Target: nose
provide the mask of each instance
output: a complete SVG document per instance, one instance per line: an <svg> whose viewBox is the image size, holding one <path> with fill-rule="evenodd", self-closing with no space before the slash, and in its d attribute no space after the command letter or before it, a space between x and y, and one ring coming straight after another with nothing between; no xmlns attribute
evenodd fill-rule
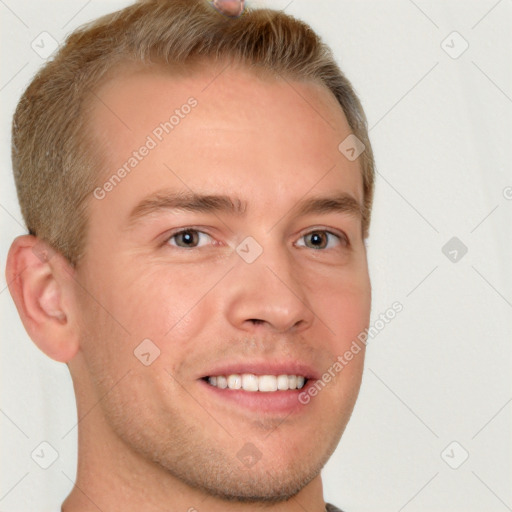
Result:
<svg viewBox="0 0 512 512"><path fill-rule="evenodd" d="M255 332L264 329L277 333L290 331L297 332L305 330L312 325L315 315L310 304L304 281L306 276L300 274L294 267L292 254L281 244L267 245L263 249L262 253L253 263L248 263L236 254L234 256L239 259L230 275L226 307L228 320L235 328L249 332Z"/></svg>

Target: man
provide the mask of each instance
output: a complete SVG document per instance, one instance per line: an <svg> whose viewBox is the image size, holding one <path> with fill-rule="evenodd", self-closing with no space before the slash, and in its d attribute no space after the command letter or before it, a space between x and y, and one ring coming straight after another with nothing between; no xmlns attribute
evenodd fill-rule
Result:
<svg viewBox="0 0 512 512"><path fill-rule="evenodd" d="M314 32L305 24L274 10L248 10L240 17L227 16L204 0L142 1L76 31L33 80L18 105L13 124L13 165L20 205L30 233L14 240L7 261L7 281L24 325L37 346L49 356L68 365L76 393L78 417L78 467L75 487L62 505L65 512L105 511L256 510L317 512L337 509L323 500L320 471L336 447L354 408L363 370L364 346L342 365L338 359L369 324L371 297L365 242L368 235L373 194L373 159L363 110L352 88Z"/></svg>

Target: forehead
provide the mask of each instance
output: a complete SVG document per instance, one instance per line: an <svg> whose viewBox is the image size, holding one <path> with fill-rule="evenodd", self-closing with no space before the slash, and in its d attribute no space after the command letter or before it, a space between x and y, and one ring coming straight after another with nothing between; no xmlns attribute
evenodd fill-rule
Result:
<svg viewBox="0 0 512 512"><path fill-rule="evenodd" d="M351 132L344 113L333 95L325 86L314 82L301 82L278 76L262 75L244 67L219 63L199 66L192 72L173 72L160 66L132 67L121 69L95 92L91 105L90 119L96 150L101 156L103 180L127 163L137 149L149 144L153 147L143 159L136 163L137 171L129 174L130 183L139 181L138 190L148 192L155 189L156 181L167 180L170 168L186 179L185 185L197 191L219 192L230 183L245 189L248 199L256 186L268 187L272 183L283 192L295 190L298 195L317 184L327 190L338 184L362 202L362 178L358 161L350 162L339 152L338 146Z"/></svg>

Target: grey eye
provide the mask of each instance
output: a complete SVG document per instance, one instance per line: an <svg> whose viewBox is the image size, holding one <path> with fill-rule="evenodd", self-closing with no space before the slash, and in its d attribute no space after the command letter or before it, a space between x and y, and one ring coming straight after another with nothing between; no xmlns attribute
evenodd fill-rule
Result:
<svg viewBox="0 0 512 512"><path fill-rule="evenodd" d="M169 243L178 247L185 248L194 248L199 246L201 239L205 237L210 238L208 234L194 229L186 229L173 234L169 239ZM175 243L170 243L174 240Z"/></svg>

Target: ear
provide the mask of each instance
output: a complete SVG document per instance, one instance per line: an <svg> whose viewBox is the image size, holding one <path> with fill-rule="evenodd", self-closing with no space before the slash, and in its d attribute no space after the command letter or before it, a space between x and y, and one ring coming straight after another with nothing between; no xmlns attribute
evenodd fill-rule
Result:
<svg viewBox="0 0 512 512"><path fill-rule="evenodd" d="M70 263L60 254L43 241L32 235L24 235L15 239L10 248L6 266L6 277L9 289L25 329L38 348L54 360L66 363L72 359L79 349L74 293L74 270Z"/></svg>

